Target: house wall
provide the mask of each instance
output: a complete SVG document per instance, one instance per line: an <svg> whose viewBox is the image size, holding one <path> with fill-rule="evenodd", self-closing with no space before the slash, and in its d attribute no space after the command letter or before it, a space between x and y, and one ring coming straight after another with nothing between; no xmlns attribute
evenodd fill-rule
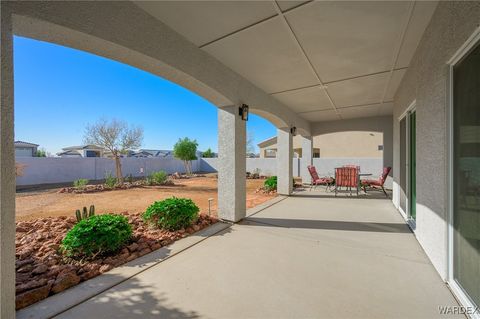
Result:
<svg viewBox="0 0 480 319"><path fill-rule="evenodd" d="M33 157L35 152L36 152L35 148L31 147L15 147L15 157Z"/></svg>
<svg viewBox="0 0 480 319"><path fill-rule="evenodd" d="M393 153L394 157L393 176L394 180L394 204L398 207L399 202L398 193L400 174L400 153L399 118L413 101L416 101L416 123L417 129L416 140L417 148L416 185L417 189L416 224L415 233L421 245L437 270L443 278L447 279L447 228L448 224L447 209L448 200L447 185L447 121L448 99L448 69L447 62L463 44L479 25L480 19L480 2L453 1L445 2L441 1L438 6L427 28L395 96L393 121L394 143Z"/></svg>
<svg viewBox="0 0 480 319"><path fill-rule="evenodd" d="M320 158L326 158L382 158L383 156L383 151L379 150L378 146L383 144L383 133L373 130L371 131L348 131L328 133L313 136L313 147L320 150ZM298 135L293 138L293 146L294 150L299 149L299 154L301 158L301 136ZM277 143L272 143L272 144L264 147L260 147L260 157L264 158L266 149L277 149ZM387 122L391 125L391 120Z"/></svg>

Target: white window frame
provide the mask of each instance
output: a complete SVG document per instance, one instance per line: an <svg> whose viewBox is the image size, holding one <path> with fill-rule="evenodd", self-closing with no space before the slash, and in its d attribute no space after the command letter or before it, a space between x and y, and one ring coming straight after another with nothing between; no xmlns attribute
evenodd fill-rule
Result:
<svg viewBox="0 0 480 319"><path fill-rule="evenodd" d="M406 190L405 188L406 196L406 211L403 210L400 203L401 197L401 189L400 184L397 190L397 197L399 201L398 204L398 209L405 220L414 233L416 229L416 223L415 219L411 218L410 215L410 170L409 172L410 166L410 115L411 113L416 112L416 100L414 100L398 118L398 122L404 119L406 120L406 134L405 139L406 159Z"/></svg>
<svg viewBox="0 0 480 319"><path fill-rule="evenodd" d="M447 197L447 271L447 282L452 291L462 305L466 307L475 307L473 301L464 290L461 286L454 278L454 251L453 253L454 245L454 227L453 186L453 111L453 68L460 62L478 45L480 45L480 27L478 27L462 46L457 51L447 63L448 67L447 114ZM480 313L469 316L473 319L480 319Z"/></svg>

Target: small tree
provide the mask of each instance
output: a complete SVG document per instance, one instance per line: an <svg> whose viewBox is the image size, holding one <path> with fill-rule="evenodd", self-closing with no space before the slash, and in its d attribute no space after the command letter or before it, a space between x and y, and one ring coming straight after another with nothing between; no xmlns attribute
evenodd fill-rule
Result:
<svg viewBox="0 0 480 319"><path fill-rule="evenodd" d="M36 157L47 157L47 153L46 153L45 149L40 149L36 151L35 156Z"/></svg>
<svg viewBox="0 0 480 319"><path fill-rule="evenodd" d="M115 119L108 121L105 119L101 119L95 123L87 125L84 137L84 142L87 144L92 144L103 148L111 152L112 156L115 161L117 182L123 185L123 177L120 159L122 154L126 154L128 150L138 148L141 146L143 138L143 128L139 127L129 127L127 123Z"/></svg>
<svg viewBox="0 0 480 319"><path fill-rule="evenodd" d="M174 146L173 153L176 158L182 160L184 164L187 175L192 173L191 166L191 161L197 159L196 155L198 144L196 140L191 140L187 137L181 139L181 137Z"/></svg>
<svg viewBox="0 0 480 319"><path fill-rule="evenodd" d="M214 156L214 155L213 151L209 148L204 152L202 153L202 157L205 158L213 158Z"/></svg>

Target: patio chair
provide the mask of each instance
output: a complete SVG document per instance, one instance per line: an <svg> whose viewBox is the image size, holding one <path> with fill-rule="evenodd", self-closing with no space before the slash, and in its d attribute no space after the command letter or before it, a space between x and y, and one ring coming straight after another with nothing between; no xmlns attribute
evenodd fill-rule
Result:
<svg viewBox="0 0 480 319"><path fill-rule="evenodd" d="M352 195L352 188L355 188L358 197L359 179L359 169L355 166L353 167L345 167L335 168L335 195L336 197L339 189L340 191L340 187L344 187L350 191L350 195Z"/></svg>
<svg viewBox="0 0 480 319"><path fill-rule="evenodd" d="M368 187L372 189L381 189L388 199L388 195L384 187L384 184L387 178L387 177L391 170L391 167L384 167L383 170L382 174L379 179L376 180L372 179L365 179L361 180L361 184L364 191L365 193L367 188Z"/></svg>
<svg viewBox="0 0 480 319"><path fill-rule="evenodd" d="M310 191L313 187L314 189L319 185L326 185L326 192L330 188L334 181L333 178L329 177L324 177L320 178L316 170L315 166L309 165L307 168L310 174L311 178L311 184Z"/></svg>

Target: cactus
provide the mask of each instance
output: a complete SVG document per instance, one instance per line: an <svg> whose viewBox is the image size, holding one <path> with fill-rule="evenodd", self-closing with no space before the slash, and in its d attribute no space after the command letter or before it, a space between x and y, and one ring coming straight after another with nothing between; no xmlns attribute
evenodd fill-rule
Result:
<svg viewBox="0 0 480 319"><path fill-rule="evenodd" d="M94 216L95 212L95 206L93 205L91 205L89 209L89 217L90 217Z"/></svg>
<svg viewBox="0 0 480 319"><path fill-rule="evenodd" d="M78 223L79 222L82 220L86 219L95 215L95 206L93 205L92 204L88 210L87 207L83 207L82 211L78 209L75 211L75 215Z"/></svg>
<svg viewBox="0 0 480 319"><path fill-rule="evenodd" d="M77 209L75 213L77 221L78 222L80 222L82 219L81 213L79 209Z"/></svg>

